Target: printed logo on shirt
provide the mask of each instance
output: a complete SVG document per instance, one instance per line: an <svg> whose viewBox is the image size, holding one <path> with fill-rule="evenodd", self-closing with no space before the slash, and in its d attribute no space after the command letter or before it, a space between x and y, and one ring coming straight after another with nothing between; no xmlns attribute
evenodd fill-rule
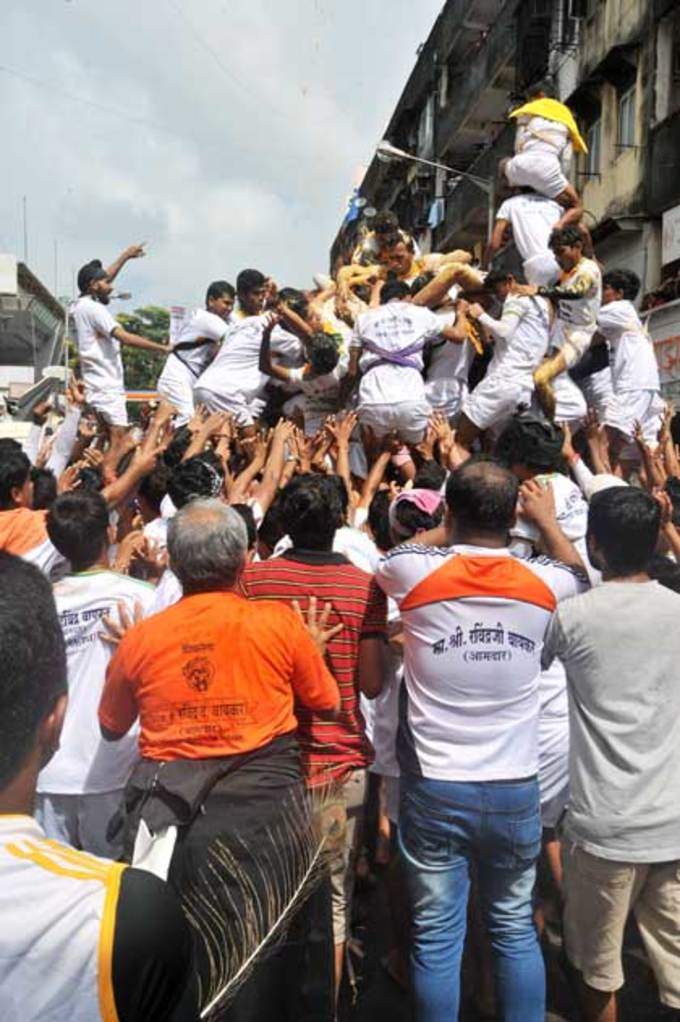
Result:
<svg viewBox="0 0 680 1022"><path fill-rule="evenodd" d="M213 663L205 656L195 656L186 662L182 669L184 677L191 688L199 692L206 692L213 681L215 676L215 668Z"/></svg>

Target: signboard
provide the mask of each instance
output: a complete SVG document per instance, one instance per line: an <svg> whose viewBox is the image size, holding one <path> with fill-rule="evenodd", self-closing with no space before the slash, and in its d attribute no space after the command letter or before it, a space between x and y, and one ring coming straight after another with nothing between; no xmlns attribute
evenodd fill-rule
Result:
<svg viewBox="0 0 680 1022"><path fill-rule="evenodd" d="M680 258L680 205L672 208L663 213L662 218L662 264L665 265Z"/></svg>
<svg viewBox="0 0 680 1022"><path fill-rule="evenodd" d="M5 295L17 295L18 291L18 273L17 260L14 255L0 253L0 294Z"/></svg>
<svg viewBox="0 0 680 1022"><path fill-rule="evenodd" d="M653 343L659 371L662 395L680 407L680 300L675 300L653 309L641 317L646 324Z"/></svg>
<svg viewBox="0 0 680 1022"><path fill-rule="evenodd" d="M171 345L175 344L183 326L190 315L191 311L185 307L181 306L172 306L169 311L170 315L169 338Z"/></svg>

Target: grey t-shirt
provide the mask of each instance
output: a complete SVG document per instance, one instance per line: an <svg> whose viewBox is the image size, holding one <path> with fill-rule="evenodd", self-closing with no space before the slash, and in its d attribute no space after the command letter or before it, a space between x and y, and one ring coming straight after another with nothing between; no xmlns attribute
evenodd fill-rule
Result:
<svg viewBox="0 0 680 1022"><path fill-rule="evenodd" d="M547 633L542 660L545 667L558 656L567 672L570 722L570 797L565 826L566 836L592 854L606 859L636 862L660 862L680 859L680 596L653 581L642 583L608 582L559 605Z"/></svg>

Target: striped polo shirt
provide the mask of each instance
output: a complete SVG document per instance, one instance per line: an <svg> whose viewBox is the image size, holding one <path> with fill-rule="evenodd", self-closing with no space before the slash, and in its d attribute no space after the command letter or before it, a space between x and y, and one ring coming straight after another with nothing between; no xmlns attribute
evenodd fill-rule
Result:
<svg viewBox="0 0 680 1022"><path fill-rule="evenodd" d="M343 630L330 640L327 647L326 660L341 692L341 708L337 715L312 710L297 704L295 708L304 774L310 786L343 779L350 771L368 766L373 761L373 750L365 732L365 724L360 708L356 676L360 641L364 638L387 634L386 599L371 575L352 565L345 556L332 551L314 551L291 549L279 557L250 565L244 572L240 582L242 593L251 599L298 601L305 611L310 596L316 596L320 612L327 601L333 605L328 627L343 623Z"/></svg>

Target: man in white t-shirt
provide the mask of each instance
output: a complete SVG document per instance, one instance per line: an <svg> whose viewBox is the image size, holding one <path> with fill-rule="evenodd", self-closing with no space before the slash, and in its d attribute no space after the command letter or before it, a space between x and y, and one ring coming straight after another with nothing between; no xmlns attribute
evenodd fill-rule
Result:
<svg viewBox="0 0 680 1022"><path fill-rule="evenodd" d="M426 350L425 391L427 400L432 408L442 411L452 426L457 425L463 402L468 392L468 377L474 354L471 344L454 342L442 336L431 340ZM460 289L455 285L446 301L437 307L428 303L443 326L454 327L458 321L459 311L456 301ZM417 281L412 290L417 286Z"/></svg>
<svg viewBox="0 0 680 1022"><path fill-rule="evenodd" d="M263 314L268 292L268 279L257 270L247 269L239 273L236 284L239 308L215 358L196 381L194 392L195 402L204 404L212 411L226 411L232 414L240 425L251 432L265 405L265 389L268 378L259 370L259 357L263 332L268 322L267 316Z"/></svg>
<svg viewBox="0 0 680 1022"><path fill-rule="evenodd" d="M556 524L550 492L529 482L522 490L523 511L534 519L552 558L523 561L512 556L507 545L520 484L510 472L492 461L471 459L448 478L446 526L418 538L418 545L396 547L380 562L375 575L379 586L398 603L403 621L405 670L398 744L402 775L399 835L413 917L411 966L417 1016L424 1018L457 1018L460 998L460 967L466 924L470 863L475 862L485 920L495 959L499 1016L542 1022L545 1016L545 973L532 916L532 896L541 836L537 774L540 658L544 636L557 603L586 587L579 557Z"/></svg>
<svg viewBox="0 0 680 1022"><path fill-rule="evenodd" d="M125 401L123 366L120 347L121 343L152 352L167 354L168 347L124 329L107 309L113 289L112 281L128 259L144 256L143 246L130 246L108 270L104 268L100 260L93 260L79 269L77 280L80 296L71 306L70 312L76 335L80 365L88 404L101 414L111 428L113 440L119 439L128 423Z"/></svg>
<svg viewBox="0 0 680 1022"><path fill-rule="evenodd" d="M528 187L549 198L556 200L566 209L556 227L561 228L578 221L582 213L582 203L576 191L566 178L574 149L586 153L587 149L570 109L551 96L552 86L542 82L532 88L528 102L512 111L509 116L516 122L515 154L512 158L502 161L501 168L511 187Z"/></svg>
<svg viewBox="0 0 680 1022"><path fill-rule="evenodd" d="M616 402L614 416L605 420L605 424L615 427L625 436L627 443L617 454L624 460L637 460L638 456L633 440L636 421L641 424L643 441L649 446L656 447L664 409L664 404L660 391L659 371L651 339L641 321L633 304L639 292L640 282L636 274L628 270L613 270L604 274L602 306L597 317L597 331L609 347L609 363Z"/></svg>
<svg viewBox="0 0 680 1022"><path fill-rule="evenodd" d="M196 309L185 322L172 346L172 351L167 360L157 384L158 393L170 402L176 410L175 422L178 427L189 421L194 411L194 401L193 392L195 383L211 362L230 325L235 299L235 290L227 281L215 281L207 288L205 309Z"/></svg>
<svg viewBox="0 0 680 1022"><path fill-rule="evenodd" d="M535 192L525 192L508 197L497 210L495 225L487 252L487 262L491 261L503 245L507 230L511 230L515 246L523 261L524 274L528 283L536 285L547 285L555 282L560 274L560 268L549 246L550 237L563 211L557 202Z"/></svg>
<svg viewBox="0 0 680 1022"><path fill-rule="evenodd" d="M447 326L431 310L411 303L409 286L402 281L390 280L383 284L380 295L381 306L370 309L358 317L350 347L350 363L346 379L352 384L360 371L357 409L360 425L371 428L377 440L394 431L404 443L417 444L425 433L431 411L425 392L423 377L423 350L428 341L442 338L460 344L465 343L467 319L461 314L455 326Z"/></svg>
<svg viewBox="0 0 680 1022"><path fill-rule="evenodd" d="M492 271L486 278L485 285L503 304L501 319L496 319L487 314L481 305L474 304L469 307L469 313L483 325L494 341L494 355L484 378L465 399L456 441L468 449L479 433L489 429L500 430L521 405L530 405L534 387L533 374L547 351L554 313L551 304L547 299L536 296L523 296L512 274L502 271Z"/></svg>
<svg viewBox="0 0 680 1022"><path fill-rule="evenodd" d="M108 549L113 540L106 503L99 493L77 491L58 497L48 514L47 530L54 547L71 562L72 572L54 586L54 595L66 646L69 698L59 749L38 777L36 815L48 837L92 853L117 858L122 852L122 840L106 836L109 822L121 804L122 792L132 767L138 758L136 733L113 746L101 738L97 713L112 648L105 639L104 617L121 624L121 614L133 620L149 612L154 596L153 586L109 570Z"/></svg>

